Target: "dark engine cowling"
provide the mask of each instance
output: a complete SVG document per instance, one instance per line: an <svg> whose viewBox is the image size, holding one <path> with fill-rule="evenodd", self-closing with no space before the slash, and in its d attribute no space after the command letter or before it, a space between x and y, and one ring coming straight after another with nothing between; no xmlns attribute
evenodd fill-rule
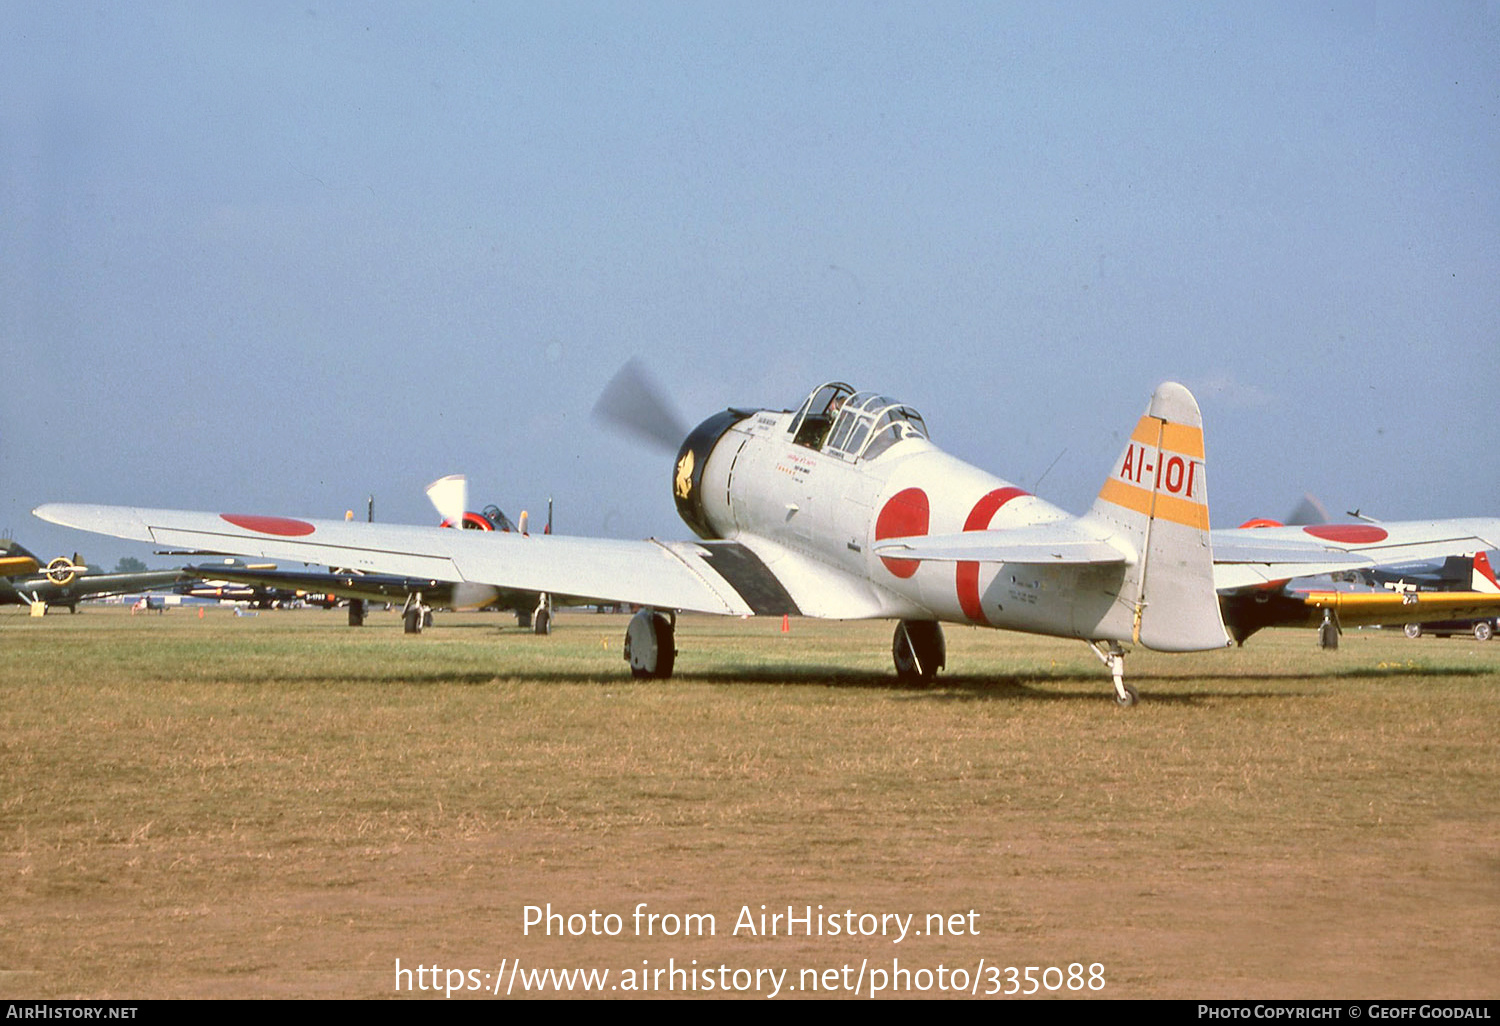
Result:
<svg viewBox="0 0 1500 1026"><path fill-rule="evenodd" d="M721 537L712 525L703 501L702 488L704 470L713 451L725 434L756 411L731 408L708 418L691 431L680 448L674 466L673 492L679 514L684 521L701 539L714 540Z"/></svg>

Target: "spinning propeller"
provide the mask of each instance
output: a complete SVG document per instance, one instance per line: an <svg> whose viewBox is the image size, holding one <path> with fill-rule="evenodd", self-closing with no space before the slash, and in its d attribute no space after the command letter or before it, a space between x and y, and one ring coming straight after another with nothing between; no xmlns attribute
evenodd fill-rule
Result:
<svg viewBox="0 0 1500 1026"><path fill-rule="evenodd" d="M467 484L465 475L449 475L434 482L427 487L426 493L446 525L463 526L467 510Z"/></svg>
<svg viewBox="0 0 1500 1026"><path fill-rule="evenodd" d="M635 437L635 439L676 454L689 429L638 360L632 358L611 380L592 410L596 418Z"/></svg>

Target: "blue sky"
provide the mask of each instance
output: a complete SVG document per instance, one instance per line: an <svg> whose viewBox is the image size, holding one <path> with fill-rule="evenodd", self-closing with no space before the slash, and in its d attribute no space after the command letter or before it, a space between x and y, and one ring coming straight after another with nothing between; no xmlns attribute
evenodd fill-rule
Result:
<svg viewBox="0 0 1500 1026"><path fill-rule="evenodd" d="M686 537L669 497L670 458L610 435L588 416L596 396L628 357L643 359L691 423L731 404L789 408L830 377L899 396L923 411L939 445L1077 512L1087 507L1155 384L1170 377L1192 387L1204 411L1214 524L1288 512L1303 492L1387 518L1500 514L1500 446L1494 369L1500 338L1500 4L841 3L109 4L0 2L0 328L8 396L0 416L0 526L45 558L77 549L98 563L150 550L41 524L28 511L44 501L76 501L334 517L374 496L380 520L431 523L422 486L445 473L467 473L475 502L538 513L554 495L562 533Z"/></svg>

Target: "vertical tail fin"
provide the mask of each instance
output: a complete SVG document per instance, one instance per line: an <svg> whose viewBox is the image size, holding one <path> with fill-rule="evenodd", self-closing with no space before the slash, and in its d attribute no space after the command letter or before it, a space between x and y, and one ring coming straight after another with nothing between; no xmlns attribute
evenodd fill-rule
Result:
<svg viewBox="0 0 1500 1026"><path fill-rule="evenodd" d="M9 537L0 537L0 577L10 577L34 573L40 569L40 560L31 552Z"/></svg>
<svg viewBox="0 0 1500 1026"><path fill-rule="evenodd" d="M1213 571L1201 411L1191 393L1181 384L1167 382L1158 387L1093 505L1089 515L1110 525L1134 547L1140 557L1127 573L1118 597L1130 619L1129 637L1133 642L1162 651L1191 651L1223 647L1230 642L1221 618Z"/></svg>
<svg viewBox="0 0 1500 1026"><path fill-rule="evenodd" d="M1472 561L1473 566L1471 587L1474 591L1493 594L1500 593L1500 583L1497 578L1487 552L1482 551L1475 554Z"/></svg>

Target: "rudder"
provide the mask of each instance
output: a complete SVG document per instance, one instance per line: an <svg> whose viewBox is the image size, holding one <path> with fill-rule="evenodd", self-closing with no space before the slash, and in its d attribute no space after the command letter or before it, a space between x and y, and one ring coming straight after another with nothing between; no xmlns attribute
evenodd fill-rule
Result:
<svg viewBox="0 0 1500 1026"><path fill-rule="evenodd" d="M1127 571L1118 598L1128 619L1128 632L1120 638L1160 651L1199 651L1229 645L1214 584L1201 411L1187 387L1168 381L1157 388L1090 511L1090 516L1108 524L1133 546L1139 557Z"/></svg>

